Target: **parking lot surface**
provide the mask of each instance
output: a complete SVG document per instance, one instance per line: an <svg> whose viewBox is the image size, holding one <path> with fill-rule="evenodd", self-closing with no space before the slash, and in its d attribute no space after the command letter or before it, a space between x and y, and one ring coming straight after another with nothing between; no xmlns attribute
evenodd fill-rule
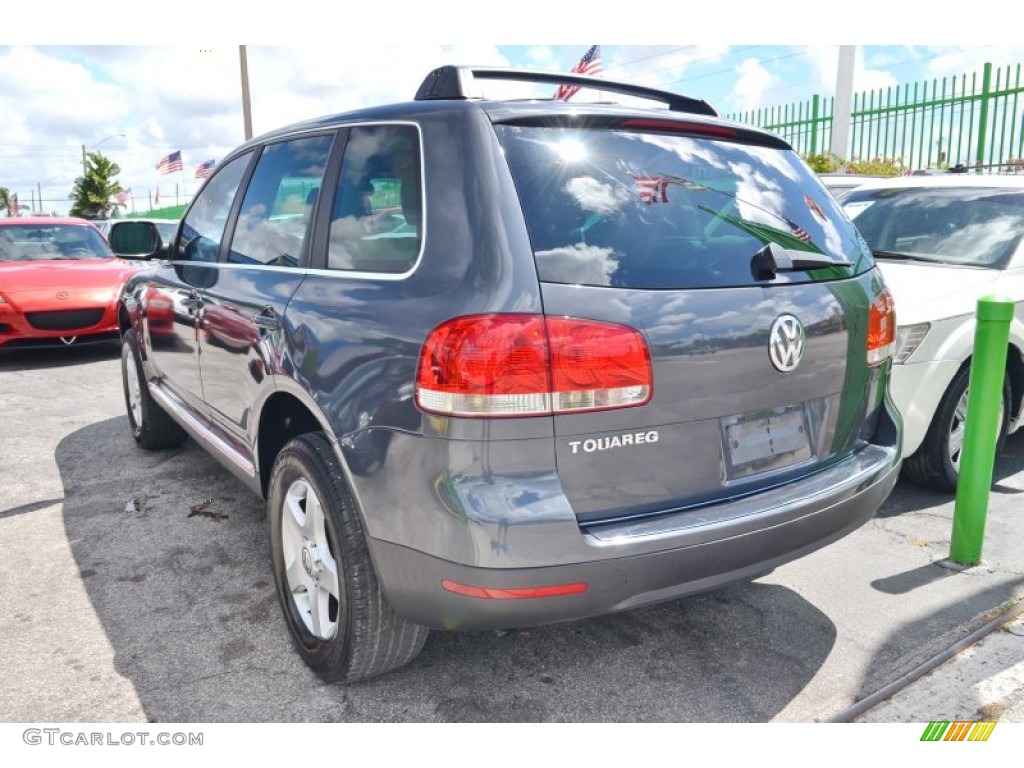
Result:
<svg viewBox="0 0 1024 768"><path fill-rule="evenodd" d="M0 471L0 542L5 557L0 589L0 654L10 662L0 685L0 716L4 722L543 721L808 722L828 719L898 678L1024 596L1024 520L1019 509L1024 486L1024 435L1011 436L996 468L982 566L961 574L937 564L948 555L953 499L901 481L876 518L852 535L759 580L650 608L581 622L505 632L431 633L423 653L409 665L380 678L352 685L325 685L308 670L292 649L274 594L264 505L190 440L175 450L149 453L137 448L129 432L122 399L119 351L109 347L0 355L0 427L4 448ZM945 712L991 713L976 686L953 701L936 694L931 716L893 707L891 720L941 719ZM1024 662L1019 634L1009 658Z"/></svg>

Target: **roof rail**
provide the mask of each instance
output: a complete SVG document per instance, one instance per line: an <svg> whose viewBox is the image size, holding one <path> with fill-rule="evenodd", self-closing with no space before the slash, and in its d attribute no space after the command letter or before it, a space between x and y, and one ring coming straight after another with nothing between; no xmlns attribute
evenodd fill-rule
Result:
<svg viewBox="0 0 1024 768"><path fill-rule="evenodd" d="M535 70L445 65L429 72L417 92L414 100L468 99L484 98L476 80L497 80L574 85L579 87L612 92L657 101L665 104L673 111L707 115L717 117L718 112L705 101L684 96L670 92L618 81L572 73L558 73Z"/></svg>

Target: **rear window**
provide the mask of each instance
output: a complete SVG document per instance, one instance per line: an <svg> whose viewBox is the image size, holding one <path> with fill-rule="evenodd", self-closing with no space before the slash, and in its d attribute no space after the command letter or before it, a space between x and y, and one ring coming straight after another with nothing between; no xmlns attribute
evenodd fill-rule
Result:
<svg viewBox="0 0 1024 768"><path fill-rule="evenodd" d="M496 129L517 186L541 279L547 282L648 289L675 289L765 284L753 277L751 257L769 243L854 264L853 268L835 267L778 274L773 282L796 282L843 277L869 269L873 264L849 220L803 162L793 151L695 136L615 130L499 125Z"/></svg>

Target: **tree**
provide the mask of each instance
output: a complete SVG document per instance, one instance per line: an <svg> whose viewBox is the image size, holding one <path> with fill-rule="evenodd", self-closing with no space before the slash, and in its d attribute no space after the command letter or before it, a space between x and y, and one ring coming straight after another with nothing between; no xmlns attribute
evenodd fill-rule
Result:
<svg viewBox="0 0 1024 768"><path fill-rule="evenodd" d="M112 198L124 190L115 178L120 172L120 167L99 152L91 152L86 155L85 175L76 179L70 198L73 202L70 212L71 216L89 219L108 219L111 209L116 207L116 202L111 202Z"/></svg>
<svg viewBox="0 0 1024 768"><path fill-rule="evenodd" d="M12 202L12 196L8 188L4 187L0 187L0 210L5 211L8 218L11 214Z"/></svg>

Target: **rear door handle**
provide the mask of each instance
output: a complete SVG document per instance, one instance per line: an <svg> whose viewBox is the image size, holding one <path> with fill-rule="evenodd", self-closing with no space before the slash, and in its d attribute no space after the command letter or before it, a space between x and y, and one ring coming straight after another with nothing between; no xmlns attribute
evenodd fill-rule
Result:
<svg viewBox="0 0 1024 768"><path fill-rule="evenodd" d="M202 305L202 300L197 292L191 292L189 296L181 300L181 305L190 310L198 310Z"/></svg>
<svg viewBox="0 0 1024 768"><path fill-rule="evenodd" d="M261 312L253 317L254 324L262 330L271 331L275 331L279 329L280 323L276 312L270 307L265 307Z"/></svg>

